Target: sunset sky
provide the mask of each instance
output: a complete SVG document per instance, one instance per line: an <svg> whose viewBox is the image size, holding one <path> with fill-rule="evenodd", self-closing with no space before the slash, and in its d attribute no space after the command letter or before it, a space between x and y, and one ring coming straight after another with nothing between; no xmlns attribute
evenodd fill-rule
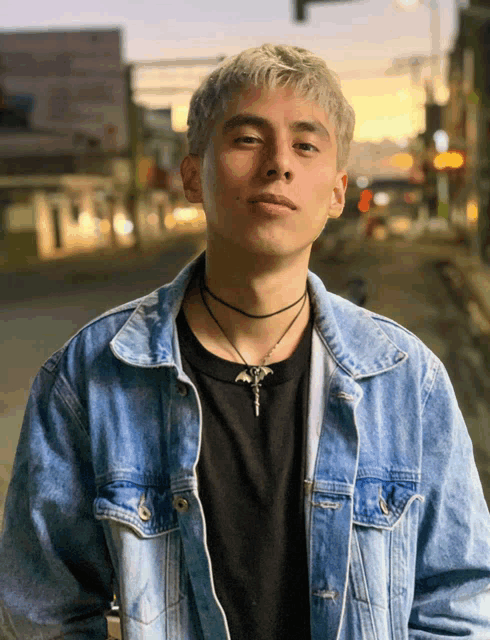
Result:
<svg viewBox="0 0 490 640"><path fill-rule="evenodd" d="M402 139L423 128L423 88L412 84L408 71L402 75L385 77L385 70L392 66L392 59L430 53L430 10L424 5L410 11L401 10L394 0L365 0L340 3L315 3L308 6L308 20L301 24L293 23L292 0L250 0L232 3L228 0L182 0L157 4L152 0L109 0L103 3L98 0L86 0L82 3L71 0L46 0L42 4L28 0L27 3L6 2L2 9L2 31L120 27L123 33L123 57L127 61L232 55L243 49L267 42L291 44L308 48L323 57L340 78L344 92L357 112L355 140ZM135 79L137 87L166 85L196 86L200 77L211 69L196 68L164 71L140 71ZM455 0L439 0L441 23L441 48L443 53L452 47L457 26ZM153 106L167 106L171 104L184 116L189 94L143 97L137 100ZM444 99L444 88L441 84L438 97Z"/></svg>

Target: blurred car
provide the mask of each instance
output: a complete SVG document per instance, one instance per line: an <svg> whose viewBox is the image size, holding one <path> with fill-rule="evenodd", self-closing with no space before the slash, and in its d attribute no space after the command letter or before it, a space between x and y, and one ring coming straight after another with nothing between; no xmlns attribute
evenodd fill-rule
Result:
<svg viewBox="0 0 490 640"><path fill-rule="evenodd" d="M409 233L418 215L418 210L423 198L423 189L422 185L412 183L407 179L386 179L374 179L369 186L369 190L372 196L365 220L365 235L379 240L383 240L391 236L403 236Z"/></svg>
<svg viewBox="0 0 490 640"><path fill-rule="evenodd" d="M387 216L396 215L402 215L414 219L417 217L418 209L423 197L423 186L419 184L413 184L407 179L375 179L370 183L369 188L373 195L371 207L374 214Z"/></svg>

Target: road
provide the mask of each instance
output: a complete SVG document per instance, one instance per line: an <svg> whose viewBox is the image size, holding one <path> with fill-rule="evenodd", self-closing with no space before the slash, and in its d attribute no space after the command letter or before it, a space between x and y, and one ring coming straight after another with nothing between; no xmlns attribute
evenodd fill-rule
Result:
<svg viewBox="0 0 490 640"><path fill-rule="evenodd" d="M490 505L490 385L488 373L490 354L488 334L481 333L462 303L445 263L450 252L449 247L395 240L383 242L369 241L343 250L339 246L332 256L319 249L313 253L310 266L333 292L343 293L350 277L359 276L366 278L368 285L367 308L396 320L420 337L444 362L451 378L474 444L475 456L487 499ZM40 295L25 301L3 304L0 313L0 362L9 363L0 370L1 405L0 432L0 517L30 385L41 364L72 335L90 320L107 309L142 295L171 280L190 258L204 248L203 236L189 236L178 241L164 254L155 258L155 262L140 269L131 268L103 279L79 278L78 284L71 290L54 291L50 296Z"/></svg>

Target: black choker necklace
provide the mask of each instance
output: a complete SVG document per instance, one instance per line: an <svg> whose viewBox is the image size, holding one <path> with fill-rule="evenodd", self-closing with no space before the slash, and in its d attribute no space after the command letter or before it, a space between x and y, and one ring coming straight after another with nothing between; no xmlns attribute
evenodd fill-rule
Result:
<svg viewBox="0 0 490 640"><path fill-rule="evenodd" d="M307 289L303 295L303 303L293 319L275 344L262 359L260 365L251 366L247 363L244 357L230 339L208 305L204 295L204 275L202 275L201 280L200 292L203 303L210 315L225 337L247 367L244 371L240 372L235 379L235 382L246 382L250 384L254 394L255 417L259 417L260 405L260 389L262 385L260 383L266 375L273 374L273 370L270 367L264 366L266 362L299 317L306 303Z"/></svg>
<svg viewBox="0 0 490 640"><path fill-rule="evenodd" d="M206 285L204 273L202 276L202 285L206 292L210 294L215 300L239 313L251 318L259 319L268 318L275 315L279 314L295 306L305 297L307 292L307 287L299 299L293 303L283 308L278 311L268 314L263 315L259 315L251 314L240 309L226 302L213 293Z"/></svg>

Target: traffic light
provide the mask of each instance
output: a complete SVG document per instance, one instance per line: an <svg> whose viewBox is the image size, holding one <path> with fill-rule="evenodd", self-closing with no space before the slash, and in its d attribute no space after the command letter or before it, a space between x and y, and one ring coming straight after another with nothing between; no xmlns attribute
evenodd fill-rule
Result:
<svg viewBox="0 0 490 640"><path fill-rule="evenodd" d="M306 20L305 11L305 7L309 4L314 2L321 3L341 2L352 1L350 0L293 0L294 6L294 17L295 21L299 22L303 22Z"/></svg>

